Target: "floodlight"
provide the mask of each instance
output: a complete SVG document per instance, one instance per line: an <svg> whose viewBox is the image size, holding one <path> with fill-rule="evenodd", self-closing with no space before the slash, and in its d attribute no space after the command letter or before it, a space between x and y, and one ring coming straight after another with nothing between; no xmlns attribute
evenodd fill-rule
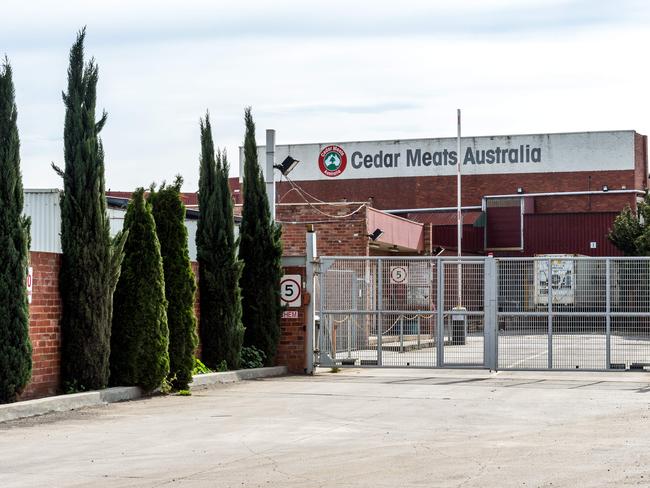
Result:
<svg viewBox="0 0 650 488"><path fill-rule="evenodd" d="M295 167L300 161L295 159L290 156L287 156L282 163L274 166L274 168L278 169L284 176L287 176Z"/></svg>
<svg viewBox="0 0 650 488"><path fill-rule="evenodd" d="M373 241L375 241L381 237L384 233L384 231L378 228L376 228L372 233L367 236Z"/></svg>

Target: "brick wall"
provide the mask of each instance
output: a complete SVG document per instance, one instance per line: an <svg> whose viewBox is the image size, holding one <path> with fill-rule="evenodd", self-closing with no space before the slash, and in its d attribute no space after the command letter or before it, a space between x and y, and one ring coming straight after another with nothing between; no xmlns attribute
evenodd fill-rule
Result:
<svg viewBox="0 0 650 488"><path fill-rule="evenodd" d="M534 197L534 213L538 214L543 213L566 213L589 212L619 212L628 204L634 209L636 205L636 195L631 193L620 194L604 193L591 195L556 196L544 197Z"/></svg>
<svg viewBox="0 0 650 488"><path fill-rule="evenodd" d="M284 251L284 256L305 256L307 224L313 223L317 238L318 255L347 255L362 256L368 254L368 245L369 241L366 220L366 206L348 217L338 218L330 216L346 216L358 209L362 203L343 203L335 205L327 204L316 204L309 206L304 204L279 204L276 208L276 220L282 223ZM323 215L319 210L329 215Z"/></svg>
<svg viewBox="0 0 650 488"><path fill-rule="evenodd" d="M60 321L62 312L59 292L58 281L61 258L60 254L37 252L32 252L30 258L30 265L33 269L33 298L30 307L29 333L33 351L33 369L31 381L21 396L20 400L50 396L58 393L60 388L61 336Z"/></svg>
<svg viewBox="0 0 650 488"><path fill-rule="evenodd" d="M456 176L421 176L419 177L377 178L372 179L299 181L301 188L318 198L327 201L367 201L372 198L374 208L381 209L450 207L456 206ZM462 196L463 205L480 205L482 196L490 195L514 194L521 187L525 193L600 190L605 184L611 189L643 189L646 181L635 168L631 170L580 172L472 175L463 175ZM287 182L277 183L277 193L289 204L303 201L300 195L293 191ZM643 158L643 141L639 140L637 159Z"/></svg>

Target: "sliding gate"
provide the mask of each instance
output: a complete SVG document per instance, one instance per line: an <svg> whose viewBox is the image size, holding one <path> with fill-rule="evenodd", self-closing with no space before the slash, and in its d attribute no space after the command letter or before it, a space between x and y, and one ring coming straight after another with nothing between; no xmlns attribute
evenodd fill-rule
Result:
<svg viewBox="0 0 650 488"><path fill-rule="evenodd" d="M539 258L422 257L321 257L316 268L316 299L315 362L321 366L464 367L503 369L605 370L650 368L650 258L594 258L558 256Z"/></svg>
<svg viewBox="0 0 650 488"><path fill-rule="evenodd" d="M460 259L421 257L394 258L386 257L324 257L320 259L318 314L316 337L316 362L323 366L449 367L486 367L486 338L484 302L485 275L483 258L466 258Z"/></svg>

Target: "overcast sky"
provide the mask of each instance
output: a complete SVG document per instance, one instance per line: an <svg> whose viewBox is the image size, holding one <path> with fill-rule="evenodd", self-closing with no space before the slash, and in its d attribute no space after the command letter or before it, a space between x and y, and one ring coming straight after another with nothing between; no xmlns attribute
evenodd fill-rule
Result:
<svg viewBox="0 0 650 488"><path fill-rule="evenodd" d="M86 53L99 63L98 107L107 110L109 119L102 135L106 153L107 188L125 190L183 175L187 192L197 190L200 116L210 109L216 145L227 148L235 174L238 164L238 147L243 141L243 107L252 105L259 143L263 143L265 128L276 128L278 144L290 143L455 136L455 108L463 109L463 134L480 135L623 129L650 134L650 105L649 90L650 2L642 0L587 0L309 1L109 0L1 1L0 53L6 53L14 69L25 187L61 187L49 163L62 163L63 106L60 95L65 86L69 49L79 28L87 26Z"/></svg>

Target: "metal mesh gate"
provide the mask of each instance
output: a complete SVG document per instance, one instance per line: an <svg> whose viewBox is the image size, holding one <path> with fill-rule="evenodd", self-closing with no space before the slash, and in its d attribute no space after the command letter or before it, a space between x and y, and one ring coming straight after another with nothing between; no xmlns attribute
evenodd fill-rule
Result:
<svg viewBox="0 0 650 488"><path fill-rule="evenodd" d="M316 307L318 319L315 340L316 363L327 366L450 367L483 367L497 369L516 369L597 370L650 368L650 258L596 258L557 256L540 258L368 257L322 257L316 275Z"/></svg>
<svg viewBox="0 0 650 488"><path fill-rule="evenodd" d="M484 351L483 296L484 280L482 259L412 258L367 257L361 258L325 257L320 260L317 308L319 317L317 341L318 362L322 365L389 366L396 367L484 366ZM458 294L459 275L461 287Z"/></svg>
<svg viewBox="0 0 650 488"><path fill-rule="evenodd" d="M560 256L540 258L497 258L498 278L498 369L575 369L596 370L619 369L640 369L650 365L650 260L642 258L593 258Z"/></svg>

